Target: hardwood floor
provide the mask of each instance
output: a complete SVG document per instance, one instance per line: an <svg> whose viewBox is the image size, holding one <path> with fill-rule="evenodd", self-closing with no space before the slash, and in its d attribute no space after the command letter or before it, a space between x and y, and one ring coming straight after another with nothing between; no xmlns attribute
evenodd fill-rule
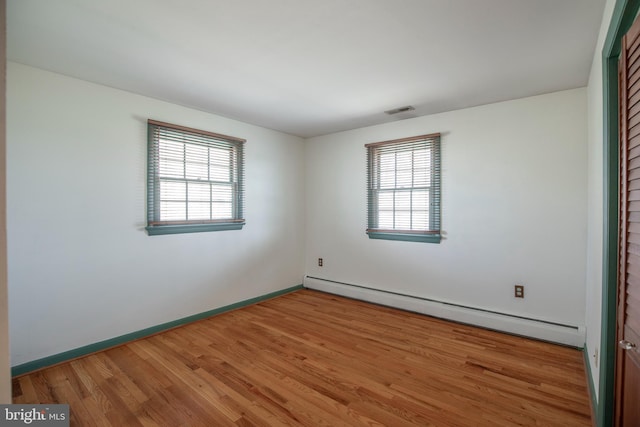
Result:
<svg viewBox="0 0 640 427"><path fill-rule="evenodd" d="M308 290L302 290L128 344L14 379L14 403L70 403L72 426L274 426L287 425L326 426L392 426L415 425L454 426L590 426L591 420L582 355L578 350L471 327Z"/></svg>

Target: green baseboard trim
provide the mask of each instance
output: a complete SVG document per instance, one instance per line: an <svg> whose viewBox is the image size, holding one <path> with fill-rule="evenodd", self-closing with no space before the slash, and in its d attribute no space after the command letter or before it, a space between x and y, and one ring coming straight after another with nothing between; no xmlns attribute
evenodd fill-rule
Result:
<svg viewBox="0 0 640 427"><path fill-rule="evenodd" d="M11 373L13 377L18 376L91 354L128 343L135 340L143 338L200 320L219 314L251 305L276 297L299 290L304 288L302 284L238 302L233 304L207 311L137 331L67 351L15 366L11 368Z"/></svg>
<svg viewBox="0 0 640 427"><path fill-rule="evenodd" d="M596 426L598 417L596 413L598 409L598 403L596 395L596 389L593 381L593 377L590 364L589 353L586 342L583 349L583 355L587 379L587 383L589 395L591 403L592 425Z"/></svg>

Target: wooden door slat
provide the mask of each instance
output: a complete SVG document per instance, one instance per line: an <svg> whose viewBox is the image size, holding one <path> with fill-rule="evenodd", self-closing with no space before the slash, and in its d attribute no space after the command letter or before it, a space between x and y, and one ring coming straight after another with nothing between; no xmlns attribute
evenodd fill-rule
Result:
<svg viewBox="0 0 640 427"><path fill-rule="evenodd" d="M631 244L639 244L640 246L640 235L635 233L628 233L628 236L627 241Z"/></svg>
<svg viewBox="0 0 640 427"><path fill-rule="evenodd" d="M636 92L634 93L628 93L627 107L625 108L631 108L640 102L640 92ZM631 138L637 134L632 133L629 133L629 138Z"/></svg>
<svg viewBox="0 0 640 427"><path fill-rule="evenodd" d="M640 68L640 61L636 61L636 62L632 64L629 68L629 73L632 74L639 70Z"/></svg>
<svg viewBox="0 0 640 427"><path fill-rule="evenodd" d="M636 157L638 158L635 158L630 161L629 162L628 166L629 170L632 170L640 168L640 157Z"/></svg>
<svg viewBox="0 0 640 427"><path fill-rule="evenodd" d="M628 84L630 87L634 85L634 83L635 83L640 80L640 70L636 70L633 74L629 76L627 80ZM630 108L629 113L629 117L633 116L636 113L632 113Z"/></svg>
<svg viewBox="0 0 640 427"><path fill-rule="evenodd" d="M628 208L627 208L629 212L640 212L640 202L634 201L630 201L628 204Z"/></svg>
<svg viewBox="0 0 640 427"><path fill-rule="evenodd" d="M629 151L628 156L629 159L631 159L639 156L640 154L640 146L637 146L635 147Z"/></svg>
<svg viewBox="0 0 640 427"><path fill-rule="evenodd" d="M640 136L636 136L636 137L630 139L629 142L629 149L632 149L640 145ZM633 108L638 110L638 113L640 113L640 104Z"/></svg>

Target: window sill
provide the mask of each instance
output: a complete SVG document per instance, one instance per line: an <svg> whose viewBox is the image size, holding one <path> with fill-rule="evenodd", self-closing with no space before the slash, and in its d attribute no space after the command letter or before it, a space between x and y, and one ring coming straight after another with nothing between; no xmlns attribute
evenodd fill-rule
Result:
<svg viewBox="0 0 640 427"><path fill-rule="evenodd" d="M406 241L428 243L440 243L441 239L441 234L409 234L395 233L373 232L368 232L369 239L395 240L396 241Z"/></svg>
<svg viewBox="0 0 640 427"><path fill-rule="evenodd" d="M242 229L245 223L215 223L213 224L193 224L173 225L169 225L147 226L146 229L149 236L172 234L179 234L190 233L219 231L234 230L238 230Z"/></svg>

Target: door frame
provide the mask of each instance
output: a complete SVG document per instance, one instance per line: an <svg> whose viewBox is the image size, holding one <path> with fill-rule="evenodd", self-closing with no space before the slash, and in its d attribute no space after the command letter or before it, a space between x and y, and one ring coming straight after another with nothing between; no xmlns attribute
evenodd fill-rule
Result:
<svg viewBox="0 0 640 427"><path fill-rule="evenodd" d="M614 403L615 377L617 303L618 245L619 162L618 83L618 61L621 49L621 40L631 26L640 8L640 0L617 0L614 9L602 52L603 82L603 180L603 274L599 385L598 404L596 410L596 425L602 427L613 425L615 407Z"/></svg>

